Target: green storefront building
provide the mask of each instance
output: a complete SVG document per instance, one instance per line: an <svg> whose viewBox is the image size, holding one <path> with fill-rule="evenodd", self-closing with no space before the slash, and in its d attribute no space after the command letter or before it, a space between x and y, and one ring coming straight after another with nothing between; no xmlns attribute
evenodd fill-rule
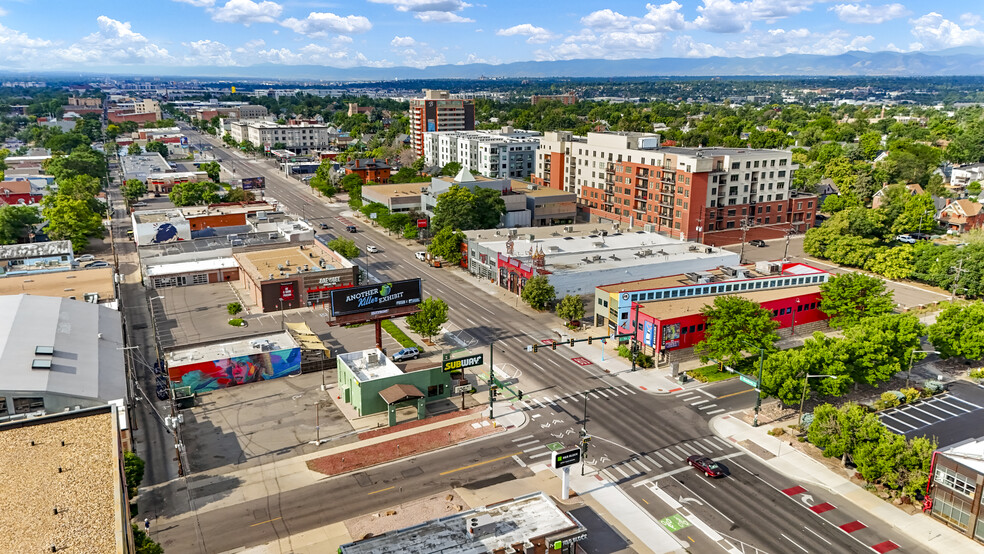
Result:
<svg viewBox="0 0 984 554"><path fill-rule="evenodd" d="M450 397L452 392L450 374L444 372L441 365L408 371L402 370L377 349L338 355L337 373L339 393L344 401L352 405L361 417L389 410L389 425L395 425L396 409L408 406L416 405L419 420L425 418L425 403Z"/></svg>

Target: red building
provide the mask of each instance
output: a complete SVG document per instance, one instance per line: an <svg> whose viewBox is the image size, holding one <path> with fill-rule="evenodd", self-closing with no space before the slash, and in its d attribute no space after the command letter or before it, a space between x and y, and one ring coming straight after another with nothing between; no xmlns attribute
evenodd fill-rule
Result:
<svg viewBox="0 0 984 554"><path fill-rule="evenodd" d="M364 183L373 183L382 184L389 183L392 169L384 160L372 159L354 159L347 162L344 167L346 174L358 174L362 179Z"/></svg>
<svg viewBox="0 0 984 554"><path fill-rule="evenodd" d="M118 123L126 121L132 121L140 123L154 122L158 120L156 113L152 112L143 113L121 112L110 110L108 113L108 120L113 123Z"/></svg>
<svg viewBox="0 0 984 554"><path fill-rule="evenodd" d="M41 194L32 192L31 182L26 180L18 180L16 181L6 181L0 182L0 202L7 205L30 204L35 204L40 202L42 198Z"/></svg>
<svg viewBox="0 0 984 554"><path fill-rule="evenodd" d="M635 328L636 337L646 354L663 354L666 359L683 358L687 356L674 356L669 353L692 348L704 338L706 320L701 309L714 300L707 298L683 298L685 299L646 303L634 303L630 311L629 326ZM829 316L820 310L821 294L819 285L806 287L782 288L741 293L736 295L760 304L764 308L773 312L773 319L780 324L779 330L789 329L789 334L794 334L799 326L801 334L807 334L817 327L817 323L825 322ZM619 333L633 333L632 328L618 327Z"/></svg>

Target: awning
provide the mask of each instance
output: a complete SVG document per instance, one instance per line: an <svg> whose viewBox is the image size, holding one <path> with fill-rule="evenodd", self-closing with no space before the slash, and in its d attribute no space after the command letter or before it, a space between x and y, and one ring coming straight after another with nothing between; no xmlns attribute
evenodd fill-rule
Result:
<svg viewBox="0 0 984 554"><path fill-rule="evenodd" d="M413 385L405 384L397 384L380 391L379 394L386 403L390 405L413 399L423 398L425 395Z"/></svg>

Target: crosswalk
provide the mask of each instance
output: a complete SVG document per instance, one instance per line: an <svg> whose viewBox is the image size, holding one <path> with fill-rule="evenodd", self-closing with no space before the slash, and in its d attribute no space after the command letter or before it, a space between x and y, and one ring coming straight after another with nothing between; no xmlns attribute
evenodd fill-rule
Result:
<svg viewBox="0 0 984 554"><path fill-rule="evenodd" d="M525 396L523 400L513 399L514 405L523 410L531 410L568 404L575 404L581 401L585 395L592 400L612 399L624 396L639 394L632 385L623 385L604 389L593 389L565 395L550 394L541 396Z"/></svg>
<svg viewBox="0 0 984 554"><path fill-rule="evenodd" d="M604 467L601 471L602 475L614 482L631 479L658 471L662 473L683 467L687 467L686 458L692 455L705 455L713 458L719 457L724 453L734 451L734 447L724 440L718 437L707 437L685 441L631 456L627 459L612 463ZM585 460L591 465L598 465L598 462L605 463L606 457Z"/></svg>
<svg viewBox="0 0 984 554"><path fill-rule="evenodd" d="M716 398L714 396L704 392L700 389L681 390L673 394L677 398L694 408L704 412L708 415L715 415L727 411L713 402Z"/></svg>

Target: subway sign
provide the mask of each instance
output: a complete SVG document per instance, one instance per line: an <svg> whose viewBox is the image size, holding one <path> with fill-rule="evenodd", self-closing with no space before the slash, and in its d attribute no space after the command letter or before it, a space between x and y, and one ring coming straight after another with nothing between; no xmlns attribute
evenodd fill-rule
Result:
<svg viewBox="0 0 984 554"><path fill-rule="evenodd" d="M411 280L396 281L377 284L337 289L330 291L331 313L333 317L359 313L376 312L384 313L389 309L419 304L422 300L421 279L409 279Z"/></svg>
<svg viewBox="0 0 984 554"><path fill-rule="evenodd" d="M443 372L455 371L483 365L483 354L477 354L477 355L456 359L448 360L443 363Z"/></svg>

